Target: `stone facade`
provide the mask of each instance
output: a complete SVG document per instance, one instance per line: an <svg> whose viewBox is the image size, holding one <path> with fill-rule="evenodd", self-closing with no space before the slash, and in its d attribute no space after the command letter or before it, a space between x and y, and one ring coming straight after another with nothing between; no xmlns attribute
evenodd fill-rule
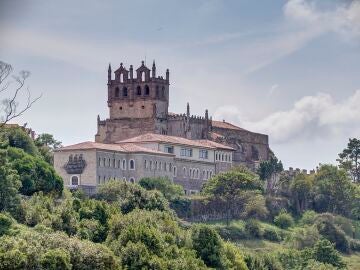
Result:
<svg viewBox="0 0 360 270"><path fill-rule="evenodd" d="M234 165L245 165L251 169L256 169L260 162L269 158L269 144L267 135L252 132L241 128L226 122L214 121L208 114L207 109L204 116L195 116L190 114L190 107L188 103L186 113L182 114L168 113L169 99L169 70L166 70L166 77L156 76L156 66L154 61L151 71L142 61L141 65L136 71L136 78L134 75L133 66L131 65L128 71L121 63L119 68L114 72L115 76L113 79L110 64L108 71L108 96L109 118L102 120L98 116L97 127L97 133L95 136L95 142L111 143L147 133L164 134L196 140L201 139L208 139L231 146L235 149L233 160Z"/></svg>
<svg viewBox="0 0 360 270"><path fill-rule="evenodd" d="M145 177L165 177L178 184L183 186L186 194L193 194L199 192L204 182L217 173L228 170L232 165L233 148L207 141L195 141L171 136L151 134L144 134L146 135L118 142L117 144L109 144L86 142L61 148L55 151L54 158L54 165L56 170L63 179L65 186L72 188L76 188L80 187L88 193L92 194L96 192L97 186L106 182L112 179L136 182Z"/></svg>

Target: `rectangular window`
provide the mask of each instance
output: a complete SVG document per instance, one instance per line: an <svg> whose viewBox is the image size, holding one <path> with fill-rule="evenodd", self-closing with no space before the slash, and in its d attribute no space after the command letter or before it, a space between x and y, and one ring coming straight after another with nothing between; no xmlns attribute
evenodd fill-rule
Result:
<svg viewBox="0 0 360 270"><path fill-rule="evenodd" d="M192 152L193 152L191 148L182 148L180 152L180 155L183 156L188 157L192 157Z"/></svg>
<svg viewBox="0 0 360 270"><path fill-rule="evenodd" d="M165 146L164 149L166 153L168 153L173 154L174 152L174 147L172 146Z"/></svg>
<svg viewBox="0 0 360 270"><path fill-rule="evenodd" d="M199 158L204 159L208 159L208 150L200 150L199 153Z"/></svg>

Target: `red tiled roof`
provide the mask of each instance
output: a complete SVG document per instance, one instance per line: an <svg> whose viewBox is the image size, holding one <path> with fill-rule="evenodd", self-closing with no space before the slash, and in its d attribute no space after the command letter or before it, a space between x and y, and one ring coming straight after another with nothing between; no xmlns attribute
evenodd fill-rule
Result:
<svg viewBox="0 0 360 270"><path fill-rule="evenodd" d="M212 126L218 128L228 129L239 130L245 130L239 127L224 121L218 121L212 120Z"/></svg>
<svg viewBox="0 0 360 270"><path fill-rule="evenodd" d="M120 144L122 145L116 144L107 144L94 142L86 141L88 142L84 142L64 147L58 149L55 151L61 151L82 150L86 150L93 149L104 150L121 152L142 153L149 153L167 155L173 156L170 154L143 147L140 146L132 143Z"/></svg>
<svg viewBox="0 0 360 270"><path fill-rule="evenodd" d="M212 141L208 140L195 140L198 142L202 143L204 145L208 145L206 146L213 147L219 149L231 150L235 150L235 149L229 146L222 144Z"/></svg>
<svg viewBox="0 0 360 270"><path fill-rule="evenodd" d="M134 143L155 142L162 142L174 144L185 145L195 146L196 147L209 148L213 149L214 148L219 148L232 150L233 148L223 145L218 143L212 144L213 142L206 140L192 140L181 137L165 135L149 133L121 141L117 142L117 143L121 144L128 143Z"/></svg>

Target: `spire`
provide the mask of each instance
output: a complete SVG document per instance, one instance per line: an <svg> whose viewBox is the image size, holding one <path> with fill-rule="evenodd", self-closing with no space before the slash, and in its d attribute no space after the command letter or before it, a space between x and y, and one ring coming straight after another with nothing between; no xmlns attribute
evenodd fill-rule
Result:
<svg viewBox="0 0 360 270"><path fill-rule="evenodd" d="M169 69L167 69L166 72L166 80L169 84Z"/></svg>
<svg viewBox="0 0 360 270"><path fill-rule="evenodd" d="M187 106L187 117L190 117L190 106L188 101Z"/></svg>
<svg viewBox="0 0 360 270"><path fill-rule="evenodd" d="M130 78L132 81L133 77L133 65L130 65Z"/></svg>
<svg viewBox="0 0 360 270"><path fill-rule="evenodd" d="M111 65L109 62L108 71L108 83L112 82L111 81Z"/></svg>
<svg viewBox="0 0 360 270"><path fill-rule="evenodd" d="M206 108L205 113L205 118L208 122L209 117L208 116L208 110Z"/></svg>
<svg viewBox="0 0 360 270"><path fill-rule="evenodd" d="M153 61L152 70L152 78L155 78L156 76L156 69L155 60Z"/></svg>

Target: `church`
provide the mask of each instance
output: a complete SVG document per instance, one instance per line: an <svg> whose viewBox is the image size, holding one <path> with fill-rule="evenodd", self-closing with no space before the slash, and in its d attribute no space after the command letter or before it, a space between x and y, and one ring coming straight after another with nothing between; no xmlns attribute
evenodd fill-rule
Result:
<svg viewBox="0 0 360 270"><path fill-rule="evenodd" d="M260 162L269 158L270 152L267 135L252 132L227 122L213 120L206 109L203 116L190 115L190 107L187 103L186 113L174 113L169 111L170 71L166 70L165 77L156 75L156 66L154 61L150 70L142 60L141 65L134 71L132 64L128 69L121 63L119 68L113 72L109 64L107 81L109 117L105 119L97 118L97 132L95 136L95 142L85 142L61 148L54 153L54 167L64 180L64 184L72 188L81 188L90 193L95 193L97 186L111 179L123 179L134 183L144 177L167 177L184 187L185 193L192 194L199 192L203 183L213 175L228 170L233 166L243 165L253 170L257 168Z"/></svg>

